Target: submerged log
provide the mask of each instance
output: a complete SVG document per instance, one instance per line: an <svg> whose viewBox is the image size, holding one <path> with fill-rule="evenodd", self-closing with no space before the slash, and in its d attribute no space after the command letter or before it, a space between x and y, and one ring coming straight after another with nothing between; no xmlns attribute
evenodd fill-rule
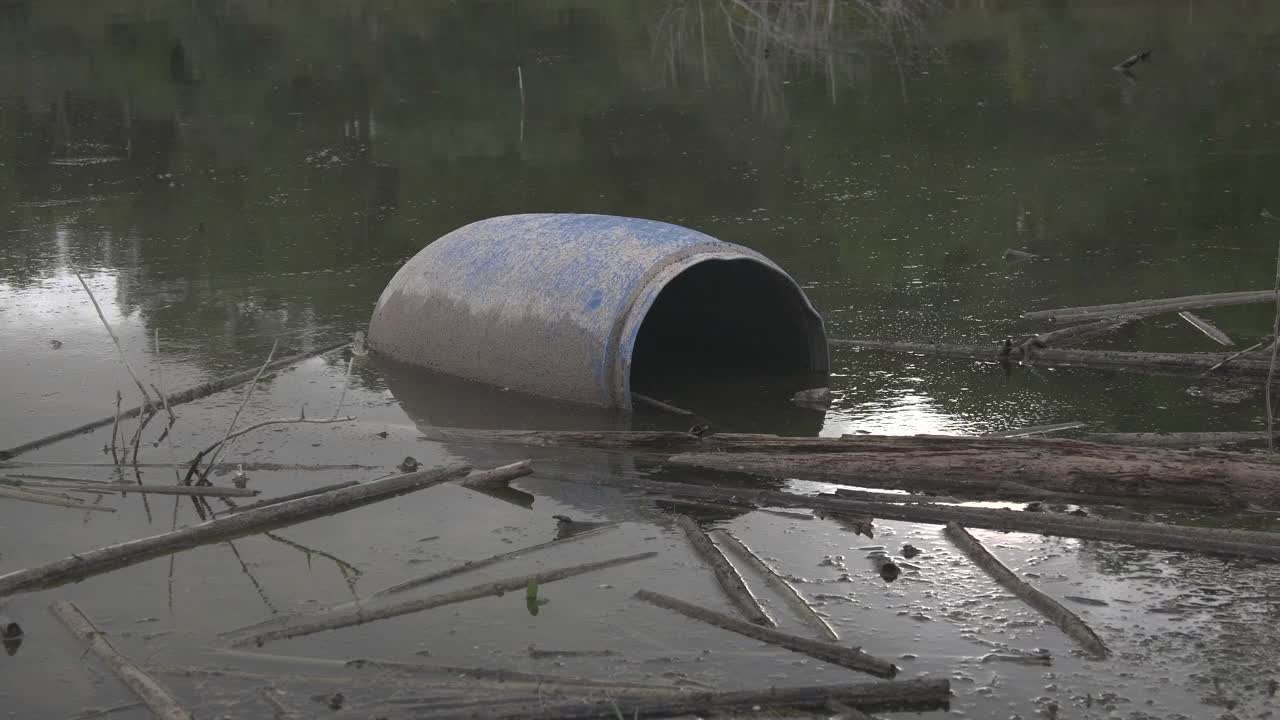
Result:
<svg viewBox="0 0 1280 720"><path fill-rule="evenodd" d="M1025 582L1002 563L958 523L950 521L944 531L949 540L973 562L1002 586L1053 622L1068 635L1077 641L1095 658L1102 659L1110 654L1105 644L1077 615L1061 605L1058 601Z"/></svg>
<svg viewBox="0 0 1280 720"><path fill-rule="evenodd" d="M826 639L833 642L839 641L839 637L831 627L800 594L791 583L784 578L758 555L733 534L723 529L718 529L711 532L719 542L727 547L755 570L770 587L790 605L799 618Z"/></svg>
<svg viewBox="0 0 1280 720"><path fill-rule="evenodd" d="M359 606L351 609L305 617L293 625L265 630L240 637L233 642L234 647L260 646L269 641L299 637L343 628L490 596L499 596L524 589L531 583L540 585L583 574L656 557L657 552L646 552L601 561L566 567L504 579L452 592L373 606ZM249 627L260 627L262 622Z"/></svg>
<svg viewBox="0 0 1280 720"><path fill-rule="evenodd" d="M463 475L469 470L469 466L459 465L395 476L330 492L218 518L196 525L148 537L99 548L32 568L16 571L0 576L0 597L16 593L54 587L191 548L270 530L358 507L448 481Z"/></svg>
<svg viewBox="0 0 1280 720"><path fill-rule="evenodd" d="M1037 365L1072 367L1164 374L1185 374L1202 372L1218 366L1217 374L1264 380L1270 361L1258 358L1240 357L1227 364L1221 363L1233 356L1226 353L1168 353L1044 348L1034 352L1032 358ZM849 347L882 351L916 353L994 362L1002 360L995 346L982 346L884 341L871 339L832 339L829 344L838 347Z"/></svg>
<svg viewBox="0 0 1280 720"><path fill-rule="evenodd" d="M430 713L421 717L435 720L515 720L521 718L541 718L545 720L594 720L598 718L617 718L724 715L729 716L756 716L758 708L822 710L833 700L867 712L923 711L948 709L951 694L949 680L918 679L914 680L819 686L787 687L742 691L690 691L678 695L660 694L650 697L635 693L616 699L562 702L540 702L519 706L503 705L471 711Z"/></svg>
<svg viewBox="0 0 1280 720"><path fill-rule="evenodd" d="M796 652L804 653L819 660L885 678L893 678L898 670L892 663L868 654L856 647L847 647L830 642L812 639L753 624L726 614L645 589L635 592L634 597L650 604L673 611L692 619Z"/></svg>
<svg viewBox="0 0 1280 720"><path fill-rule="evenodd" d="M1055 322L1078 322L1127 314L1150 315L1213 307L1274 302L1277 294L1274 290L1260 290L1198 295L1134 301L1128 302L1024 312L1021 318L1029 320L1049 320Z"/></svg>
<svg viewBox="0 0 1280 720"><path fill-rule="evenodd" d="M1179 316L1209 338L1221 345L1226 346L1231 346L1235 344L1233 340L1224 332L1219 328L1208 321L1188 311L1179 312Z"/></svg>
<svg viewBox="0 0 1280 720"><path fill-rule="evenodd" d="M1138 315L1124 315L1114 318L1108 318L1078 325L1073 325L1049 332L1031 336L1018 347L1024 356L1031 356L1043 349L1052 346L1060 346L1068 342L1078 344L1109 334L1139 319Z"/></svg>
<svg viewBox="0 0 1280 720"><path fill-rule="evenodd" d="M677 525L685 535L695 553L712 571L720 587L731 602L748 621L766 627L776 627L775 623L763 609L738 572L693 519L686 515L677 515L675 519Z"/></svg>
<svg viewBox="0 0 1280 720"><path fill-rule="evenodd" d="M88 646L88 650L94 654L126 685L143 701L155 716L161 720L193 720L193 716L184 709L170 692L113 647L105 637L81 611L75 604L69 601L62 601L52 604L50 609L60 622L74 635Z"/></svg>

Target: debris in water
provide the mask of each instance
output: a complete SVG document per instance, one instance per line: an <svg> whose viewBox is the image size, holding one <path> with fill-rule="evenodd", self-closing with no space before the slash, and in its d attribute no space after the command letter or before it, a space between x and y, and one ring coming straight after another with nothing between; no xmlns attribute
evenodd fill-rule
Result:
<svg viewBox="0 0 1280 720"><path fill-rule="evenodd" d="M1150 60L1152 52L1151 50L1144 50L1125 59L1113 67L1114 70L1120 71L1129 69L1141 62Z"/></svg>
<svg viewBox="0 0 1280 720"><path fill-rule="evenodd" d="M892 582L896 580L901 573L901 568L886 555L882 554L873 554L869 557L882 579L887 582Z"/></svg>
<svg viewBox="0 0 1280 720"><path fill-rule="evenodd" d="M247 487L249 478L244 472L243 465L237 465L237 468L232 478L233 485L237 488L243 489Z"/></svg>
<svg viewBox="0 0 1280 720"><path fill-rule="evenodd" d="M7 655L11 656L15 655L22 643L24 632L19 624L6 616L0 616L0 641Z"/></svg>
<svg viewBox="0 0 1280 720"><path fill-rule="evenodd" d="M59 349L63 346L62 342L56 339L50 339L50 345L52 349Z"/></svg>
<svg viewBox="0 0 1280 720"><path fill-rule="evenodd" d="M342 692L338 692L327 699L327 706L332 710L339 710L343 708L345 701L345 697Z"/></svg>
<svg viewBox="0 0 1280 720"><path fill-rule="evenodd" d="M404 473L408 473L415 472L420 467L420 463L412 456L406 456L402 462L397 467L397 469Z"/></svg>
<svg viewBox="0 0 1280 720"><path fill-rule="evenodd" d="M1019 261L1039 258L1040 256L1021 250L1009 248L1003 252L1003 258L1008 261Z"/></svg>
<svg viewBox="0 0 1280 720"><path fill-rule="evenodd" d="M1063 595L1064 599L1071 600L1079 603L1096 606L1109 606L1108 602L1101 600L1079 596Z"/></svg>
<svg viewBox="0 0 1280 720"><path fill-rule="evenodd" d="M715 433L709 422L704 424L697 424L691 427L688 431L690 435L696 438L702 438Z"/></svg>
<svg viewBox="0 0 1280 720"><path fill-rule="evenodd" d="M902 552L904 558L911 559L921 554L922 551L909 543L903 545Z"/></svg>
<svg viewBox="0 0 1280 720"><path fill-rule="evenodd" d="M820 387L799 391L794 394L792 398L793 402L800 405L817 406L825 407L830 404L833 399L833 393L828 387Z"/></svg>

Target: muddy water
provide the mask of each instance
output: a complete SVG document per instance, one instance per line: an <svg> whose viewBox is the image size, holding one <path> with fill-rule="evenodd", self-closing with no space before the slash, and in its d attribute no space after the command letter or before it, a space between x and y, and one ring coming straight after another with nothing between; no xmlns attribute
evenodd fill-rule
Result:
<svg viewBox="0 0 1280 720"><path fill-rule="evenodd" d="M11 3L0 11L0 231L0 448L105 415L131 384L74 273L84 276L136 369L172 389L257 364L278 339L283 353L318 346L362 327L385 280L424 243L472 219L518 211L606 211L673 221L764 251L798 278L836 335L986 342L1032 328L1014 320L1022 309L1269 286L1274 265L1275 104L1270 92L1280 13L1265 4L1109 2L1106 7L962 2L870 23L851 4L795 2L768 27L739 3L360 3ZM270 685L299 716L322 715L338 690L354 714L400 716L421 687L287 660L228 656L219 633L275 615L347 601L422 572L553 538L557 515L624 524L595 540L453 578L439 589L649 548L658 559L544 586L538 616L513 595L269 645L262 652L324 658L373 657L731 688L851 680L851 673L687 622L628 599L641 586L722 607L713 584L652 504L582 481L654 469L622 455L542 453L537 473L504 499L446 486L280 531L198 550L3 603L27 633L14 655L0 658L0 711L11 717L62 717L131 700L45 613L50 600L72 598L131 656L153 667L201 717L258 717L270 712L259 691ZM975 717L1262 717L1273 704L1277 570L1271 566L1016 534L977 533L1013 568L1076 609L1115 650L1105 663L1080 658L1070 641L969 566L933 527L878 521L871 540L827 519L795 520L757 513L721 521L792 577L846 639L917 674L953 679L953 714ZM698 406L722 428L799 434L969 432L1075 420L1118 431L1258 428L1261 398L1251 387L1049 368L1007 374L968 363L839 350L833 356L835 404L825 413L780 406L765 388L703 389ZM354 422L265 429L238 442L230 456L266 495L386 474L408 454L429 465L465 460L481 466L520 458L513 448L455 447L420 440L420 426L584 428L681 427L663 416L624 417L541 402L367 363L355 366L344 405ZM131 495L100 500L113 514L0 501L0 569L6 571L200 520L191 501ZM241 420L334 412L348 359L339 353L308 361L262 385ZM158 483L224 431L241 397L230 392L187 405L164 443L153 426L141 453L143 480ZM1213 343L1173 317L1139 325L1107 341L1118 348L1213 350ZM23 456L30 463L105 463L109 429ZM1243 347L1268 331L1266 307L1206 312ZM880 580L867 556L910 542L925 551L893 584ZM111 467L42 466L17 470L110 480ZM615 657L534 659L527 648L614 651ZM1052 666L1019 665L992 656L1047 649ZM1125 77L1110 66L1145 47L1154 53ZM1016 264L1001 257L1012 246L1044 257ZM360 467L258 469L258 464Z"/></svg>

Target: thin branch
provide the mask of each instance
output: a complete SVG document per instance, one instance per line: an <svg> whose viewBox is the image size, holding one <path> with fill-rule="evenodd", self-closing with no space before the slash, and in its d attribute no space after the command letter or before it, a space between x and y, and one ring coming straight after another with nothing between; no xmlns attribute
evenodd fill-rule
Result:
<svg viewBox="0 0 1280 720"><path fill-rule="evenodd" d="M337 406L334 413L333 417L337 418L341 411L349 385L349 380L354 361L354 353L349 360L345 376L344 377L343 385Z"/></svg>
<svg viewBox="0 0 1280 720"><path fill-rule="evenodd" d="M1273 328L1273 339L1266 383L1265 400L1268 441L1268 451L1275 452L1274 430L1273 426L1274 420L1272 393L1273 379L1276 366L1277 354L1280 349L1280 250L1278 248L1275 279L1275 310Z"/></svg>
<svg viewBox="0 0 1280 720"><path fill-rule="evenodd" d="M209 472L215 464L232 433L240 415L252 396L260 379L270 364L278 346L278 340L275 340L266 360L250 383L244 395L240 404L232 418L221 442L210 459L207 468L200 474L200 484L207 482L207 477ZM191 468L195 469L197 463L193 461ZM186 482L190 481L191 474L189 471Z"/></svg>
<svg viewBox="0 0 1280 720"><path fill-rule="evenodd" d="M329 424L354 420L354 417L348 416L340 418L319 419L293 418L280 418L263 421L229 434L225 438L214 443L197 454L191 463L184 483L188 483L205 456L224 446L227 441L237 438L262 427L278 424ZM214 464L216 458L212 458L201 477L207 477Z"/></svg>
<svg viewBox="0 0 1280 720"><path fill-rule="evenodd" d="M135 372L123 350L118 338L102 311L94 295L80 274L76 271L75 275L88 295L94 308L117 350L123 364L136 385L144 401L144 405L154 407L155 404Z"/></svg>

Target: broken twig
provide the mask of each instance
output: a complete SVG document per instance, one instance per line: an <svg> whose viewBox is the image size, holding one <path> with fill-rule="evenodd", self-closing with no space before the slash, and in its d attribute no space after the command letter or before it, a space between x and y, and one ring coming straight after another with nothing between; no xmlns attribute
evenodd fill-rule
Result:
<svg viewBox="0 0 1280 720"><path fill-rule="evenodd" d="M208 464L208 468L200 474L200 484L207 482L207 476L227 446L239 417L251 398L259 381L271 362L278 347L278 338L273 344L265 362L249 385L226 430L223 439L216 445ZM192 473L198 470L200 455L193 461L183 484L190 484Z"/></svg>

